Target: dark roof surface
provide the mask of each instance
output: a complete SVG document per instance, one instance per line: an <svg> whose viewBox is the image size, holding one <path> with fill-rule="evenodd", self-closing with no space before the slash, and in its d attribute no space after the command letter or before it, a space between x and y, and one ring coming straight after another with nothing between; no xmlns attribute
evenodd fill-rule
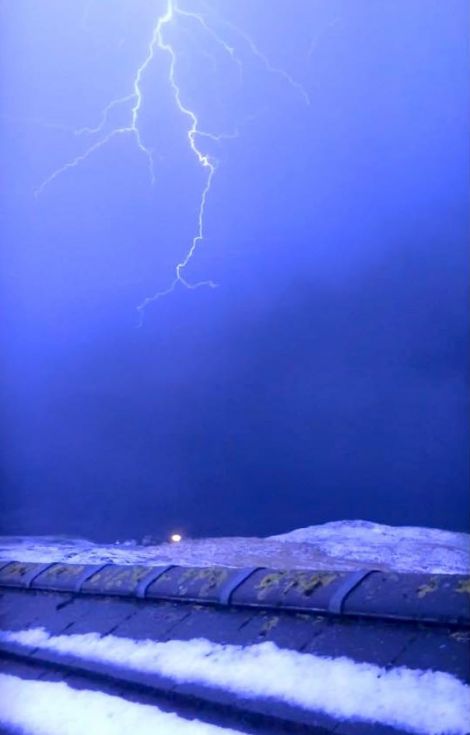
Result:
<svg viewBox="0 0 470 735"><path fill-rule="evenodd" d="M128 566L108 565L103 566L6 562L0 565L1 629L14 631L43 626L51 635L93 632L135 639L160 641L206 638L216 643L246 645L268 640L283 648L324 656L343 657L384 667L401 666L447 672L462 680L470 681L468 646L470 634L470 580L463 576L382 573L369 570L359 573L249 569ZM326 715L267 698L248 699L198 683L179 683L164 677L8 642L1 642L2 670L24 677L66 681L72 686L110 691L135 701L156 703L172 712L255 733L298 732L350 734L396 733L400 731L380 725L336 721Z"/></svg>

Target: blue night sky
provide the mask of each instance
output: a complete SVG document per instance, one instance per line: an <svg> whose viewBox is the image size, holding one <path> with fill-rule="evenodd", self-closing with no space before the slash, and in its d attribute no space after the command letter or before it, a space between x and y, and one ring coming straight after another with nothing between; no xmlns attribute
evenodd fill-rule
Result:
<svg viewBox="0 0 470 735"><path fill-rule="evenodd" d="M458 0L181 0L151 48L152 34L168 9L166 0L3 0L0 8L2 193L0 227L2 242L2 533L76 533L104 540L166 534L177 527L192 535L263 535L330 520L353 518L465 530L468 516L467 240L468 236L468 2ZM187 137L193 119L174 100L168 46L173 52L181 104L196 116L198 129L222 138L195 137L195 146L217 166L204 211L204 237L183 273L188 284L211 280L218 286L190 289L178 282L172 292L137 311L145 299L170 287L197 231L199 206L209 170L200 165ZM133 97L136 73L144 65Z"/></svg>

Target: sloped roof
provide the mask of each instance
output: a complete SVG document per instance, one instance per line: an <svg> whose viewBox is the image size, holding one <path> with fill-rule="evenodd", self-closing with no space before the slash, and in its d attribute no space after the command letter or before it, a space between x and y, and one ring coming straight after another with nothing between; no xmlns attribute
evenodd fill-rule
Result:
<svg viewBox="0 0 470 735"><path fill-rule="evenodd" d="M256 733L334 732L338 735L407 732L411 729L385 721L372 722L359 716L344 718L319 707L298 706L295 702L261 694L250 696L195 678L183 681L159 672L139 669L111 661L28 641L20 632L43 629L50 640L94 633L121 641L145 641L154 642L207 640L216 645L250 647L269 641L279 649L332 660L346 658L351 662L379 667L381 671L408 669L444 672L461 681L470 681L468 646L470 634L470 578L459 575L400 574L366 570L352 572L324 571L179 567L172 564L166 567L6 562L0 565L1 630L9 632L0 639L0 650L3 655L2 670L27 678L68 681L71 686L116 692L134 701L157 702L159 707L204 721ZM346 693L338 690L338 701Z"/></svg>

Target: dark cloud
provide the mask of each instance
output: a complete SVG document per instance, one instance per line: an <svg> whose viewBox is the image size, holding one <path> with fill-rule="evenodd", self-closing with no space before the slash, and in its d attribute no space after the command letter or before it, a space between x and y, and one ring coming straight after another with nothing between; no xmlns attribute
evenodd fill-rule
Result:
<svg viewBox="0 0 470 735"><path fill-rule="evenodd" d="M189 158L166 96L164 68L153 69L146 90L146 134L157 152L159 174L154 190L149 187L146 169L131 140L114 141L85 164L60 178L35 201L32 188L80 149L75 135L44 124L46 120L75 126L94 122L101 107L128 82L150 23L145 4L134 4L136 21L127 34L127 3L108 26L101 10L81 29L79 12L50 1L34 8L24 0L6 11L9 32L2 30L6 112L2 120L6 189L1 224L3 240L4 363L2 500L4 532L67 532L104 538L129 537L181 527L194 534L262 534L333 519L358 517L385 522L465 529L469 510L467 446L468 356L467 263L468 111L462 88L468 60L464 2L300 3L285 29L264 4L221 4L221 11L251 32L266 51L305 83L313 100L309 109L283 79L268 74L247 58L245 91L217 76L211 87L194 84L195 69L183 66L189 91L208 122L213 109L221 126L233 116L242 121L240 137L219 148L220 164L207 215L207 240L188 276L217 280L219 289L176 293L148 309L142 328L136 328L136 306L145 296L169 284L174 264L192 235L201 179ZM69 18L65 41L46 22L51 13L62 25ZM321 30L314 55L307 52ZM209 88L219 101L212 109Z"/></svg>

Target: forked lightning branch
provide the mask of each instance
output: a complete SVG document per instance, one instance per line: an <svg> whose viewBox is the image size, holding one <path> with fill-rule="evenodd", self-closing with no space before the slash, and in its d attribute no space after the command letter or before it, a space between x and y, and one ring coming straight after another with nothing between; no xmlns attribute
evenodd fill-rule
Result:
<svg viewBox="0 0 470 735"><path fill-rule="evenodd" d="M157 174L151 147L147 145L142 134L140 124L146 102L142 89L142 81L151 63L166 64L168 85L175 107L186 123L186 135L187 145L205 177L199 194L199 202L192 240L182 249L185 254L175 265L174 278L165 289L146 297L137 307L141 321L146 307L153 302L172 293L178 285L191 290L203 287L215 288L216 284L211 280L192 282L185 277L185 271L204 239L206 208L216 170L216 162L204 148L204 140L210 139L218 141L238 135L236 129L228 134L201 129L198 113L185 102L184 90L178 77L178 54L167 33L169 26L182 23L206 35L209 42L217 44L221 52L242 69L242 51L248 52L265 70L282 78L301 96L306 104L311 104L307 91L285 71L274 66L249 35L226 20L218 18L216 25L228 31L239 40L238 48L227 41L224 36L210 21L211 14L209 9L204 14L180 7L177 0L166 0L156 20L141 63L136 70L128 90L123 96L110 100L103 110L97 125L74 130L75 134L92 137L93 141L84 151L49 174L36 189L35 194L37 198L61 176L70 172L115 138L125 136L133 138L136 150L142 157L149 171L149 182L154 184ZM128 108L128 121L125 125L109 129L110 114L117 108L125 109Z"/></svg>

